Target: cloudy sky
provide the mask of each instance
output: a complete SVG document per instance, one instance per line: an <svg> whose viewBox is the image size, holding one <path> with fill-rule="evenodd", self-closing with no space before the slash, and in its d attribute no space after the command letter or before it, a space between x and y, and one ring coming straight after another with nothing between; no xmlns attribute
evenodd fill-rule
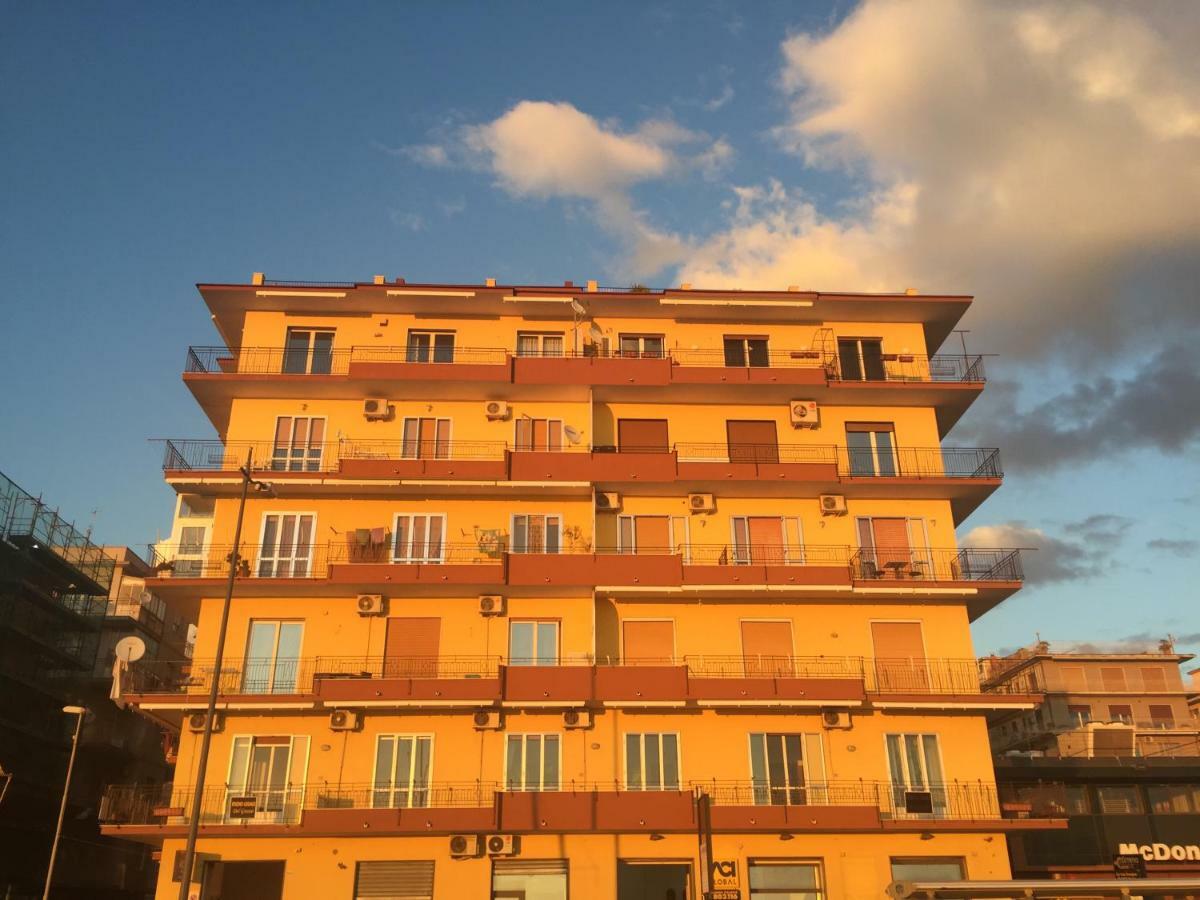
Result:
<svg viewBox="0 0 1200 900"><path fill-rule="evenodd" d="M1200 6L1192 3L695 2L673 4L356 4L352 18L341 8L163 4L122 10L4 3L0 47L0 268L7 276L0 413L0 468L109 542L143 544L169 523L170 502L149 437L212 435L179 381L186 345L217 342L192 286L196 281L244 280L256 269L284 278L364 279L378 272L420 280L580 281L847 290L905 289L975 294L965 337L971 352L989 353L990 390L947 442L1003 448L1007 485L961 528L964 542L1040 548L1028 556L1029 588L976 626L981 652L1044 638L1100 642L1174 635L1200 651L1196 565L1200 558L1200 302Z"/></svg>

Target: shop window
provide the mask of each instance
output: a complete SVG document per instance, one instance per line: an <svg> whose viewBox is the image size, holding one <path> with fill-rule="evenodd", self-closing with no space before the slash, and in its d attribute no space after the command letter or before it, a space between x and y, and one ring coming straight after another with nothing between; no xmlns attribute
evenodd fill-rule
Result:
<svg viewBox="0 0 1200 900"><path fill-rule="evenodd" d="M960 881L965 879L965 864L963 859L949 857L909 857L909 858L891 858L891 871L893 881L905 880L910 881Z"/></svg>
<svg viewBox="0 0 1200 900"><path fill-rule="evenodd" d="M750 860L748 868L749 900L824 900L825 896L822 873L819 862L799 862L788 860Z"/></svg>
<svg viewBox="0 0 1200 900"><path fill-rule="evenodd" d="M568 900L568 862L564 859L494 859L492 865L492 900Z"/></svg>
<svg viewBox="0 0 1200 900"><path fill-rule="evenodd" d="M1103 815L1120 814L1142 814L1144 810L1140 795L1137 787L1130 785L1108 785L1096 787L1096 792L1098 811Z"/></svg>

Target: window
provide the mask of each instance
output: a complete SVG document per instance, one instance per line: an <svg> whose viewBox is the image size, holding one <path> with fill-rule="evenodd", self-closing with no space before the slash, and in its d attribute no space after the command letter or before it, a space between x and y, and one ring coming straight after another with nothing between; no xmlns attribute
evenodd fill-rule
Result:
<svg viewBox="0 0 1200 900"><path fill-rule="evenodd" d="M520 666L552 666L558 664L559 626L558 621L510 621L509 665Z"/></svg>
<svg viewBox="0 0 1200 900"><path fill-rule="evenodd" d="M746 463L774 464L779 462L779 449L776 422L772 421L754 420L726 420L728 460L732 463Z"/></svg>
<svg viewBox="0 0 1200 900"><path fill-rule="evenodd" d="M1152 812L1156 814L1179 814L1200 812L1200 787L1181 784L1179 785L1149 785L1146 789L1149 804Z"/></svg>
<svg viewBox="0 0 1200 900"><path fill-rule="evenodd" d="M432 735L379 735L377 739L372 799L372 805L376 808L403 808L428 806L432 747Z"/></svg>
<svg viewBox="0 0 1200 900"><path fill-rule="evenodd" d="M402 897L406 900L433 900L435 862L431 860L379 860L375 861L361 861L356 864L354 900L376 900L389 897Z"/></svg>
<svg viewBox="0 0 1200 900"><path fill-rule="evenodd" d="M793 733L753 733L749 735L751 771L755 805L801 805L829 800L823 796L824 785L814 783L811 776L821 770L820 736L814 734L808 735ZM813 772L806 772L806 757L811 757Z"/></svg>
<svg viewBox="0 0 1200 900"><path fill-rule="evenodd" d="M898 817L941 815L946 812L946 798L937 736L932 734L887 734L886 739L889 774L892 787L893 814Z"/></svg>
<svg viewBox="0 0 1200 900"><path fill-rule="evenodd" d="M321 462L326 420L322 418L296 417L277 417L271 464L272 471L319 471Z"/></svg>
<svg viewBox="0 0 1200 900"><path fill-rule="evenodd" d="M740 625L743 669L746 677L793 677L794 671L792 624L789 620L781 621L741 620Z"/></svg>
<svg viewBox="0 0 1200 900"><path fill-rule="evenodd" d="M182 495L178 514L180 518L211 518L214 513L214 499L201 497L194 495Z"/></svg>
<svg viewBox="0 0 1200 900"><path fill-rule="evenodd" d="M418 331L409 331L405 361L413 363L452 363L455 358L455 332Z"/></svg>
<svg viewBox="0 0 1200 900"><path fill-rule="evenodd" d="M651 335L621 334L620 339L620 355L629 358L662 358L664 354L664 339L662 335Z"/></svg>
<svg viewBox="0 0 1200 900"><path fill-rule="evenodd" d="M564 333L517 332L517 356L542 357L559 357L564 355Z"/></svg>
<svg viewBox="0 0 1200 900"><path fill-rule="evenodd" d="M297 822L302 807L309 740L307 736L241 736L233 737L226 791L227 805L232 798L254 797L255 801L254 822Z"/></svg>
<svg viewBox="0 0 1200 900"><path fill-rule="evenodd" d="M397 514L395 521L395 534L393 544L392 561L402 563L441 563L444 559L445 516L441 514Z"/></svg>
<svg viewBox="0 0 1200 900"><path fill-rule="evenodd" d="M891 873L893 881L905 880L912 881L959 881L965 879L965 864L961 858L917 857L919 858L891 858Z"/></svg>
<svg viewBox="0 0 1200 900"><path fill-rule="evenodd" d="M568 900L568 862L564 859L505 859L495 858L492 863L492 900Z"/></svg>
<svg viewBox="0 0 1200 900"><path fill-rule="evenodd" d="M1113 704L1108 706L1109 722L1132 723L1133 720L1132 707L1127 704Z"/></svg>
<svg viewBox="0 0 1200 900"><path fill-rule="evenodd" d="M1107 785L1096 787L1096 794L1099 813L1103 815L1120 814L1140 814L1144 812L1138 788L1132 785Z"/></svg>
<svg viewBox="0 0 1200 900"><path fill-rule="evenodd" d="M622 646L622 665L673 665L675 649L674 642L674 620L624 620L621 624Z"/></svg>
<svg viewBox="0 0 1200 900"><path fill-rule="evenodd" d="M258 577L288 578L293 577L307 577L311 558L315 519L315 514L281 514L264 514L260 552L258 564Z"/></svg>
<svg viewBox="0 0 1200 900"><path fill-rule="evenodd" d="M731 532L733 540L733 564L738 565L758 564L765 565L804 564L804 558L801 520L797 517L774 517L736 516L731 518Z"/></svg>
<svg viewBox="0 0 1200 900"><path fill-rule="evenodd" d="M856 577L865 578L930 578L934 573L924 518L858 517L856 521L859 549Z"/></svg>
<svg viewBox="0 0 1200 900"><path fill-rule="evenodd" d="M1002 802L1013 801L1030 805L1032 814L1037 817L1058 817L1076 815L1087 815L1092 812L1087 788L1083 785L1070 785L1055 783L1043 783L1041 784L1007 784L1000 788Z"/></svg>
<svg viewBox="0 0 1200 900"><path fill-rule="evenodd" d="M288 374L329 374L332 370L332 346L335 332L331 330L321 330L288 328L283 359L282 372Z"/></svg>
<svg viewBox="0 0 1200 900"><path fill-rule="evenodd" d="M386 620L384 647L383 677L414 677L437 678L439 671L440 629L441 617L423 617L389 616Z"/></svg>
<svg viewBox="0 0 1200 900"><path fill-rule="evenodd" d="M895 477L898 473L898 463L894 435L894 427L889 424L847 424L846 429L846 439L849 468L851 476L878 477Z"/></svg>
<svg viewBox="0 0 1200 900"><path fill-rule="evenodd" d="M1073 705L1068 705L1068 711L1072 725L1079 726L1088 724L1091 720L1091 706L1086 704Z"/></svg>
<svg viewBox="0 0 1200 900"><path fill-rule="evenodd" d="M621 514L618 518L618 551L622 553L647 553L668 554L674 552L673 533L684 530L686 526L684 517L652 516L644 515L634 516Z"/></svg>
<svg viewBox="0 0 1200 900"><path fill-rule="evenodd" d="M403 421L401 457L406 459L423 458L446 459L450 457L450 446L451 420L447 418L418 417L406 417Z"/></svg>
<svg viewBox="0 0 1200 900"><path fill-rule="evenodd" d="M560 788L560 736L555 734L509 734L506 743L505 776L506 789L510 791L551 791Z"/></svg>
<svg viewBox="0 0 1200 900"><path fill-rule="evenodd" d="M838 351L841 376L844 380L870 381L886 379L881 343L881 339L853 338L838 339Z"/></svg>
<svg viewBox="0 0 1200 900"><path fill-rule="evenodd" d="M244 669L242 689L244 693L252 694L269 693L295 693L297 686L297 677L304 623L296 621L259 620L250 623Z"/></svg>
<svg viewBox="0 0 1200 900"><path fill-rule="evenodd" d="M625 735L625 781L627 790L677 790L680 784L679 771L679 736L673 733L631 733Z"/></svg>
<svg viewBox="0 0 1200 900"><path fill-rule="evenodd" d="M176 556L174 560L171 572L173 577L183 578L192 577L201 577L203 573L207 526L187 526L180 529L180 538Z"/></svg>
<svg viewBox="0 0 1200 900"><path fill-rule="evenodd" d="M515 449L519 451L545 451L558 452L562 450L563 422L559 419L537 419L522 417L515 420Z"/></svg>
<svg viewBox="0 0 1200 900"><path fill-rule="evenodd" d="M513 515L512 522L512 553L559 553L561 545L561 515L527 515Z"/></svg>
<svg viewBox="0 0 1200 900"><path fill-rule="evenodd" d="M749 860L749 900L821 900L825 897L821 870L819 863L811 862Z"/></svg>
<svg viewBox="0 0 1200 900"><path fill-rule="evenodd" d="M1064 666L1059 667L1062 683L1068 691L1087 691L1087 682L1084 668L1081 666Z"/></svg>
<svg viewBox="0 0 1200 900"><path fill-rule="evenodd" d="M1101 682L1105 691L1116 691L1123 692L1127 689L1124 671L1120 668L1116 667L1100 667Z"/></svg>
<svg viewBox="0 0 1200 900"><path fill-rule="evenodd" d="M1142 679L1144 690L1148 692L1163 692L1167 691L1167 678L1166 671L1160 667L1141 667L1140 672Z"/></svg>
<svg viewBox="0 0 1200 900"><path fill-rule="evenodd" d="M648 453L666 453L670 451L668 419L618 419L617 425L618 439L618 448L619 452Z"/></svg>
<svg viewBox="0 0 1200 900"><path fill-rule="evenodd" d="M1154 727L1168 729L1174 727L1175 723L1174 711L1171 705L1167 704L1150 704L1148 708L1151 721Z"/></svg>
<svg viewBox="0 0 1200 900"><path fill-rule="evenodd" d="M769 367L768 341L766 337L750 337L728 336L723 340L725 367Z"/></svg>

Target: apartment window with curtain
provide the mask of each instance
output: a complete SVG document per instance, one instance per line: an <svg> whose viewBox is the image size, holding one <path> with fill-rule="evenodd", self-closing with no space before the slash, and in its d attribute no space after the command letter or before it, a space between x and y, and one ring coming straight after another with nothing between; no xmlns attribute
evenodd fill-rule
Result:
<svg viewBox="0 0 1200 900"><path fill-rule="evenodd" d="M564 355L564 334L560 332L549 333L533 332L519 332L517 338L517 356L544 357L559 357Z"/></svg>
<svg viewBox="0 0 1200 900"><path fill-rule="evenodd" d="M335 331L331 330L323 330L308 328L288 328L282 363L282 373L287 374L329 374L332 370L332 349Z"/></svg>
<svg viewBox="0 0 1200 900"><path fill-rule="evenodd" d="M303 632L303 621L255 620L250 623L242 684L242 692L249 694L274 693L290 694L296 692Z"/></svg>
<svg viewBox="0 0 1200 900"><path fill-rule="evenodd" d="M447 418L421 417L405 417L402 424L402 438L401 457L408 459L446 459L450 457L451 439L451 420Z"/></svg>
<svg viewBox="0 0 1200 900"><path fill-rule="evenodd" d="M665 344L663 335L622 334L619 339L621 356L629 358L662 358L665 354Z"/></svg>
<svg viewBox="0 0 1200 900"><path fill-rule="evenodd" d="M885 738L892 794L893 812L898 817L928 815L945 815L947 804L938 738L933 734L887 734Z"/></svg>
<svg viewBox="0 0 1200 900"><path fill-rule="evenodd" d="M258 577L290 578L308 577L311 562L316 518L314 514L288 513L268 513L263 515L262 536L258 564Z"/></svg>
<svg viewBox="0 0 1200 900"><path fill-rule="evenodd" d="M562 520L560 515L533 515L521 514L512 516L512 528L511 553L558 553L561 549Z"/></svg>
<svg viewBox="0 0 1200 900"><path fill-rule="evenodd" d="M514 666L553 666L559 663L559 621L510 621L509 657L508 664Z"/></svg>
<svg viewBox="0 0 1200 900"><path fill-rule="evenodd" d="M178 578L201 577L203 573L205 546L207 538L207 526L185 526L180 529L180 537L176 555L171 570L172 576Z"/></svg>
<svg viewBox="0 0 1200 900"><path fill-rule="evenodd" d="M625 785L627 790L678 790L680 784L679 735L674 733L631 733L625 735Z"/></svg>
<svg viewBox="0 0 1200 900"><path fill-rule="evenodd" d="M392 561L400 563L441 563L444 559L445 516L441 514L397 514L395 519Z"/></svg>
<svg viewBox="0 0 1200 900"><path fill-rule="evenodd" d="M556 734L509 734L506 739L505 776L506 789L510 791L550 791L559 789L561 760L560 736Z"/></svg>
<svg viewBox="0 0 1200 900"><path fill-rule="evenodd" d="M455 332L419 331L409 331L406 350L406 361L412 363L452 363L455 358Z"/></svg>
<svg viewBox="0 0 1200 900"><path fill-rule="evenodd" d="M322 418L280 416L277 420L270 467L274 471L319 471L321 467L322 451L326 420Z"/></svg>
<svg viewBox="0 0 1200 900"><path fill-rule="evenodd" d="M428 807L433 735L386 734L377 736L372 799L372 805L376 808Z"/></svg>
<svg viewBox="0 0 1200 900"><path fill-rule="evenodd" d="M749 900L824 900L825 896L821 866L818 861L804 862L792 860L760 860L750 859L748 865Z"/></svg>
<svg viewBox="0 0 1200 900"><path fill-rule="evenodd" d="M894 426L889 423L865 424L849 423L845 426L848 463L851 476L864 477L895 477L899 471L897 450L895 441Z"/></svg>
<svg viewBox="0 0 1200 900"><path fill-rule="evenodd" d="M256 811L253 822L296 822L303 804L304 785L308 759L309 737L303 736L237 735L232 740L229 771L226 785L226 805L231 798L254 797Z"/></svg>
<svg viewBox="0 0 1200 900"><path fill-rule="evenodd" d="M761 336L726 336L723 340L724 361L726 367L769 367L768 338Z"/></svg>

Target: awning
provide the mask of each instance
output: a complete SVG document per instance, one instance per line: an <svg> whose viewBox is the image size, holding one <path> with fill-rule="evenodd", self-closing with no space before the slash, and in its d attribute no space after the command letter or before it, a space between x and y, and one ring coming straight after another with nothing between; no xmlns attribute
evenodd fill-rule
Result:
<svg viewBox="0 0 1200 900"><path fill-rule="evenodd" d="M1038 880L930 882L897 881L888 886L888 895L896 900L965 900L969 898L1009 898L1013 900L1045 900L1074 897L1134 898L1157 893L1175 894L1200 891L1200 879L1181 879L1147 878L1139 879Z"/></svg>

